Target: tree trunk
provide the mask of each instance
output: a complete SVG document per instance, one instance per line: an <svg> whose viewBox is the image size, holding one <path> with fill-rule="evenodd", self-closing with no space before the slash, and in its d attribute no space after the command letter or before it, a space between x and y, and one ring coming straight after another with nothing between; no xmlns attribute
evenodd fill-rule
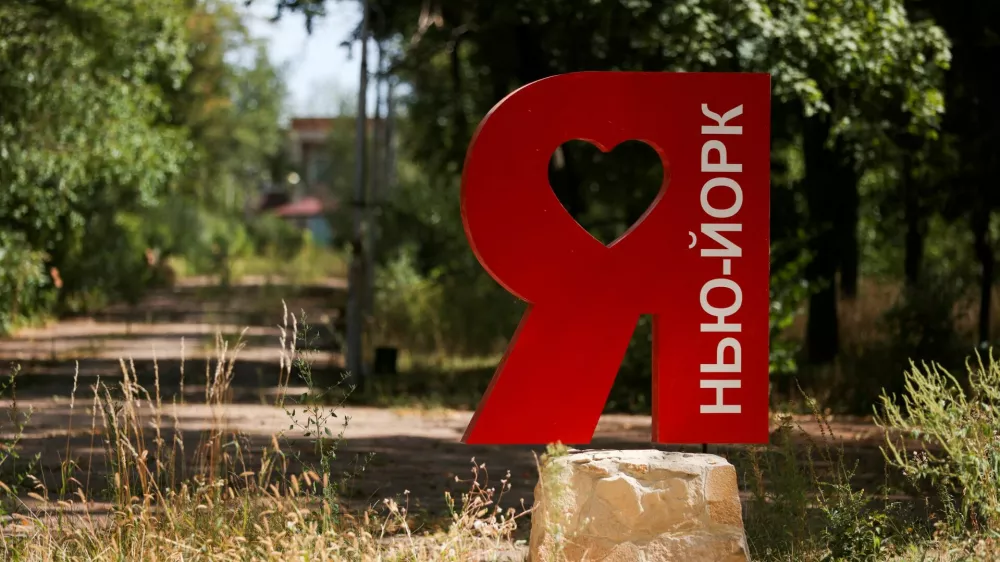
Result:
<svg viewBox="0 0 1000 562"><path fill-rule="evenodd" d="M915 181L912 176L912 165L909 153L903 155L903 163L901 172L902 192L904 200L904 217L906 225L905 240L904 271L906 284L911 287L915 286L919 283L921 271L923 266L924 241L923 220Z"/></svg>
<svg viewBox="0 0 1000 562"><path fill-rule="evenodd" d="M855 298L858 290L860 249L858 239L859 210L860 200L858 185L859 178L851 166L836 163L838 172L836 176L838 185L833 186L837 193L844 194L838 198L839 222L841 227L837 235L840 241L840 290L844 297L851 299Z"/></svg>
<svg viewBox="0 0 1000 562"><path fill-rule="evenodd" d="M980 345L988 345L991 340L990 335L992 290L994 276L995 258L992 246L989 239L989 224L990 214L988 208L984 205L975 211L975 216L973 220L975 251L981 267L980 290L980 304L978 330L978 337Z"/></svg>
<svg viewBox="0 0 1000 562"><path fill-rule="evenodd" d="M356 118L356 142L351 243L351 255L349 265L348 296L346 306L346 342L347 384L363 392L365 375L362 355L363 347L364 313L364 294L366 274L363 260L365 255L364 245L367 172L366 164L367 154L367 109L366 105L368 89L367 49L369 13L369 6L366 0L363 7L361 42L361 56L358 102Z"/></svg>
<svg viewBox="0 0 1000 562"><path fill-rule="evenodd" d="M453 94L457 100L454 104L454 147L456 151L464 151L470 137L469 126L464 104L462 103L464 91L464 82L462 78L461 55L460 51L463 38L461 34L454 39L449 55Z"/></svg>
<svg viewBox="0 0 1000 562"><path fill-rule="evenodd" d="M804 181L809 217L813 231L810 242L811 260L806 272L809 281L819 286L810 298L806 337L807 358L811 363L820 364L832 362L839 350L839 329L837 313L837 288L835 280L838 263L836 220L836 189L841 186L833 185L831 174L837 164L836 155L825 147L829 132L826 121L815 118L806 121L804 129L804 151L806 174Z"/></svg>
<svg viewBox="0 0 1000 562"><path fill-rule="evenodd" d="M382 180L384 167L381 138L383 125L382 94L385 76L384 69L384 49L381 42L376 42L376 72L374 78L375 104L371 130L372 140L369 146L367 198L368 204L366 208L366 239L364 247L365 271L365 282L363 308L363 314L366 324L373 321L375 313L374 305L375 297L375 264L377 260L376 245L380 233L378 216L381 212L381 202Z"/></svg>

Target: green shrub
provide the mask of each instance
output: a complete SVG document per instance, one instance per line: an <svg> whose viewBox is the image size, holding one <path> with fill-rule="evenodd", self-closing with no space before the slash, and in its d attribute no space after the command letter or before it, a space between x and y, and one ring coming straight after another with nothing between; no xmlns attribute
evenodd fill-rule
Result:
<svg viewBox="0 0 1000 562"><path fill-rule="evenodd" d="M885 312L882 321L892 349L900 361L907 361L918 356L929 361L941 362L954 358L959 338L956 329L956 304L963 302L963 287L947 277L926 276L918 285L905 287L896 303ZM901 391L901 386L891 390Z"/></svg>
<svg viewBox="0 0 1000 562"><path fill-rule="evenodd" d="M885 393L881 396L882 412L877 418L877 423L888 431L884 452L889 462L919 485L929 483L939 490L946 507L956 498L960 507L944 522L950 526L950 532L963 533L968 529L985 529L1000 530L1000 362L994 358L991 350L988 363L977 355L978 361L966 363L969 375L967 389L945 369L936 363L917 365L911 362L911 368L905 375L905 393L901 396ZM910 453L903 442L906 438L916 440L921 449Z"/></svg>
<svg viewBox="0 0 1000 562"><path fill-rule="evenodd" d="M147 246L143 218L137 214L121 212L111 216L97 216L88 222L85 229L77 229L64 233L58 258L53 261L60 271L64 286L59 290L60 312L85 313L105 305L108 301L121 300L136 303L153 279L153 273L146 260L145 253Z"/></svg>
<svg viewBox="0 0 1000 562"><path fill-rule="evenodd" d="M823 523L820 535L827 554L823 557L823 562L875 562L883 560L893 541L899 538L899 534L893 525L894 521L890 513L896 505L884 510L877 509L874 504L875 497L862 490L854 490L850 481L854 473L848 473L838 482L824 484L821 489L823 493L819 504Z"/></svg>
<svg viewBox="0 0 1000 562"><path fill-rule="evenodd" d="M185 265L185 273L228 276L232 261L253 254L256 248L256 241L249 231L243 215L211 211L200 207L195 202L182 198L173 198L135 218L141 222L144 247L160 249L162 259L181 257Z"/></svg>
<svg viewBox="0 0 1000 562"><path fill-rule="evenodd" d="M273 255L279 259L290 259L296 256L302 249L305 242L304 232L288 222L272 214L262 214L252 219L247 226L247 233L256 253L260 255Z"/></svg>
<svg viewBox="0 0 1000 562"><path fill-rule="evenodd" d="M898 504L890 503L885 494L874 494L855 487L856 466L847 462L842 445L837 444L828 419L810 397L806 399L821 430L821 438L817 440L786 416L772 435L771 446L752 448L736 461L744 473L749 498L746 505L745 523L753 560L795 561L818 560L825 562L872 562L886 559L893 548L910 540L901 530L906 521Z"/></svg>
<svg viewBox="0 0 1000 562"><path fill-rule="evenodd" d="M433 269L424 274L418 266L418 256L411 246L401 246L376 272L376 291L375 296L377 344L396 345L412 353L472 357L483 357L501 352L514 331L525 307L523 303L500 286L480 266Z"/></svg>
<svg viewBox="0 0 1000 562"><path fill-rule="evenodd" d="M19 322L34 315L47 313L51 306L54 295L54 288L45 270L44 263L46 256L43 252L31 249L19 233L12 233L0 230L0 334L8 332Z"/></svg>
<svg viewBox="0 0 1000 562"><path fill-rule="evenodd" d="M416 353L433 353L442 351L445 346L443 329L444 295L441 286L435 279L422 276L416 269L411 251L402 250L377 271L375 281L375 330L380 343L399 346Z"/></svg>

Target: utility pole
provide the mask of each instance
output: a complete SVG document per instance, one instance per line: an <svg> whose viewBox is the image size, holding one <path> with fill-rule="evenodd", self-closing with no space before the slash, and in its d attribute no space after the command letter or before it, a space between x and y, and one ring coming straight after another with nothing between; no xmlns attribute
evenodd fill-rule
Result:
<svg viewBox="0 0 1000 562"><path fill-rule="evenodd" d="M395 164L394 123L395 111L394 82L390 74L386 80L386 110L383 153L385 166L383 188L386 196L394 186L396 173Z"/></svg>
<svg viewBox="0 0 1000 562"><path fill-rule="evenodd" d="M366 184L367 110L366 106L368 85L367 46L369 31L369 6L367 0L362 0L363 12L360 37L361 45L360 77L356 126L355 177L353 208L353 221L350 263L348 278L348 298L346 310L347 356L348 383L363 390L364 380L364 370L362 354L362 334L364 327L363 303L365 288L364 244L366 209Z"/></svg>
<svg viewBox="0 0 1000 562"><path fill-rule="evenodd" d="M370 167L369 192L366 221L367 227L367 239L365 249L365 292L363 310L363 315L368 325L374 314L375 270L375 250L378 237L378 223L377 218L379 213L383 179L384 175L384 156L381 143L383 114L382 109L382 86L384 81L383 64L383 49L381 44L376 43L377 55L375 82L375 104L372 127L373 141L369 161Z"/></svg>

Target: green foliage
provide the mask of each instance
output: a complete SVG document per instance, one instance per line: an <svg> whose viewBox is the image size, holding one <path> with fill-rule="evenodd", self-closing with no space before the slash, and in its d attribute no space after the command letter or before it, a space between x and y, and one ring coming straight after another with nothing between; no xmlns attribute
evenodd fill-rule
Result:
<svg viewBox="0 0 1000 562"><path fill-rule="evenodd" d="M524 305L497 285L484 273L476 271L452 272L453 277L446 276L441 269L423 273L418 267L412 247L403 246L396 250L395 256L377 270L375 302L377 344L398 345L411 353L437 355L482 356L498 353L512 333ZM469 314L469 310L477 310L480 314Z"/></svg>
<svg viewBox="0 0 1000 562"><path fill-rule="evenodd" d="M105 256L113 250L132 251L132 243L118 239L128 230L114 215L136 211L154 202L180 168L185 155L182 132L164 124L165 108L160 86L182 82L190 68L184 57L183 5L176 0L150 0L141 4L124 0L104 2L79 0L63 2L4 3L0 8L0 120L0 246L5 256L24 258L22 266L4 274L2 291L13 297L0 305L0 328L8 330L15 319L45 312L54 302L54 286L41 275L43 265L56 265L69 290L84 291L107 280L118 286L133 270L114 269L128 261L127 255ZM100 275L102 280L80 280L79 275ZM90 270L76 257L85 257Z"/></svg>
<svg viewBox="0 0 1000 562"><path fill-rule="evenodd" d="M770 346L769 371L772 376L789 376L797 371L796 357L798 349L796 344L783 337L800 313L802 306L812 292L812 288L805 278L804 273L809 257L798 245L778 244L772 245L772 269L770 277L770 295L769 340ZM791 256L784 256L781 261L773 259L781 255L781 249L789 246L798 253Z"/></svg>
<svg viewBox="0 0 1000 562"><path fill-rule="evenodd" d="M513 332L524 310L524 304L498 285L481 266L468 246L462 226L456 178L439 179L401 154L397 183L382 216L382 235L379 244L380 266L376 272L376 318L384 317L386 321L379 320L381 337L413 352L478 356L491 355L500 351Z"/></svg>
<svg viewBox="0 0 1000 562"><path fill-rule="evenodd" d="M18 448L32 414L32 408L23 409L18 407L16 392L16 384L20 371L20 365L11 365L8 377L0 383L0 398L11 401L5 412L5 420L0 421L0 428L4 437L0 437L0 494L0 500L14 500L10 503L15 503L18 490L37 467L39 456L29 459L22 459ZM0 515L5 516L10 514L6 501L0 501Z"/></svg>
<svg viewBox="0 0 1000 562"><path fill-rule="evenodd" d="M196 230L199 234L197 241L185 255L194 258L197 270L203 272L220 272L220 268L226 267L226 261L249 255L254 250L244 224L238 218L202 211L196 224Z"/></svg>
<svg viewBox="0 0 1000 562"><path fill-rule="evenodd" d="M839 137L856 164L873 167L895 157L890 149L901 132L932 137L943 112L942 79L950 63L950 44L940 28L930 21L910 19L901 0L870 2L729 0L664 2L599 0L573 0L556 2L519 1L490 6L444 1L428 11L423 2L374 2L372 27L377 38L397 46L393 69L411 88L406 98L406 156L428 179L404 187L393 196L406 201L383 218L389 230L397 229L417 244L417 267L425 275L434 269L442 280L462 276L464 287L490 285L475 274L466 249L453 243L463 238L457 213L457 177L475 126L496 102L519 86L548 75L581 70L711 71L751 71L771 74L774 98L773 163L776 189L772 219L773 264L772 373L781 376L796 371L797 342L780 337L802 309L801 305L816 289L832 286L836 279L812 279L809 286L802 282L807 259L829 259L815 252L803 252L828 225L823 217L809 215L802 196L809 170L803 170L802 136L808 122L822 123L823 140ZM615 166L606 165L608 157L582 143L566 143L555 158L549 181L558 197L582 225L606 240L621 232L644 211L660 165L641 144L615 154ZM631 393L620 401L642 403L648 387L648 327L644 320L637 331L620 377ZM286 8L306 10L322 6L321 2L281 4ZM838 225L839 234L851 231Z"/></svg>
<svg viewBox="0 0 1000 562"><path fill-rule="evenodd" d="M257 253L272 256L280 260L291 259L302 250L305 240L304 232L288 222L272 214L262 214L247 224L247 233Z"/></svg>
<svg viewBox="0 0 1000 562"><path fill-rule="evenodd" d="M223 274L225 269L235 263L250 260L252 256L270 261L276 273L281 263L293 262L305 249L305 232L273 214L262 214L247 220L244 216L211 210L205 207L192 204L188 197L174 196L142 215L143 240L151 247L161 249L161 259L168 257L180 258L184 265L184 274ZM253 273L244 271L236 273Z"/></svg>
<svg viewBox="0 0 1000 562"><path fill-rule="evenodd" d="M902 529L909 520L898 504L890 503L885 495L875 495L856 488L855 469L847 463L842 445L837 445L827 417L822 414L814 400L808 399L812 414L821 429L822 440L816 441L789 417L784 417L772 437L770 446L750 449L738 462L743 468L750 497L746 505L745 522L753 559L778 561L819 560L826 562L871 562L888 559L896 544L907 544L920 537L903 533Z"/></svg>
<svg viewBox="0 0 1000 562"><path fill-rule="evenodd" d="M185 254L203 270L211 260L213 248L224 247L224 253L241 255L250 245L237 215L270 171L269 160L282 141L278 120L285 92L279 74L270 64L262 45L252 41L230 4L212 1L162 0L65 0L0 4L0 188L0 333L20 322L53 311L83 311L115 298L135 301L155 276L144 255L149 247L165 256ZM243 61L228 62L225 57L243 53Z"/></svg>
<svg viewBox="0 0 1000 562"><path fill-rule="evenodd" d="M270 64L264 44L252 38L232 5L213 0L197 4L187 19L188 41L187 54L192 70L187 80L168 96L172 120L187 133L191 149L187 167L175 183L175 192L150 214L149 228L154 229L150 244L169 255L182 255L191 272L230 275L232 262L256 253L291 258L301 249L302 235L291 232L290 225L278 225L275 217L258 217L248 221L244 210L255 202L258 188L272 180L272 164L281 152L283 137L279 122L286 92L280 72Z"/></svg>
<svg viewBox="0 0 1000 562"><path fill-rule="evenodd" d="M146 245L142 230L143 218L137 213L120 212L94 216L89 220L86 232L67 240L70 245L64 249L60 270L64 279L64 289L61 293L64 309L73 312L84 312L103 304L106 299L114 297L123 298L131 303L137 302L145 285L152 280L152 271L148 266L144 254ZM92 245L96 240L101 242L101 251L95 251Z"/></svg>
<svg viewBox="0 0 1000 562"><path fill-rule="evenodd" d="M823 557L822 562L877 562L885 559L893 530L891 518L887 512L874 509L872 505L873 498L862 490L854 491L849 482L826 486L824 497L821 507L825 522L825 526L821 532L822 541L828 546L829 552Z"/></svg>
<svg viewBox="0 0 1000 562"><path fill-rule="evenodd" d="M264 44L252 39L232 4L217 0L205 0L198 3L186 18L187 38L186 54L192 71L179 88L171 90L168 95L171 122L184 129L190 144L189 158L176 186L181 192L212 211L233 213L242 211L249 195L270 178L270 158L278 152L283 141L279 121L286 91L280 74L269 62Z"/></svg>
<svg viewBox="0 0 1000 562"><path fill-rule="evenodd" d="M0 10L0 96L5 100L0 112L0 210L0 224L29 233L31 242L49 251L67 228L83 229L90 213L106 205L119 209L150 201L163 190L183 158L182 136L160 122L164 108L158 85L182 81L189 66L183 56L183 17L176 0L151 0L140 5L129 0L96 1L80 0L61 3L5 3Z"/></svg>
<svg viewBox="0 0 1000 562"><path fill-rule="evenodd" d="M918 484L928 482L941 491L946 505L950 504L950 498L958 498L961 508L944 521L951 533L963 533L970 529L997 529L1000 524L1000 397L1000 362L991 355L985 363L981 357L967 365L969 374L967 389L952 375L938 364L912 365L906 374L905 393L900 396L885 394L881 396L882 413L876 418L879 425L889 430L884 452L889 462ZM903 439L913 439L921 446L919 451L911 452L904 445Z"/></svg>
<svg viewBox="0 0 1000 562"><path fill-rule="evenodd" d="M376 331L382 344L405 345L410 352L424 353L441 351L443 337L440 314L444 301L441 287L431 278L421 276L414 266L412 252L404 250L380 268L376 275L375 307L376 311Z"/></svg>
<svg viewBox="0 0 1000 562"><path fill-rule="evenodd" d="M956 316L956 304L965 300L961 285L951 280L929 276L917 285L904 287L899 299L884 315L885 331L894 352L902 362L920 355L934 361L944 361L954 354L959 339L955 328Z"/></svg>
<svg viewBox="0 0 1000 562"><path fill-rule="evenodd" d="M433 15L437 20L421 17L422 2L377 2L376 33L418 38L402 51L398 69L415 86L409 100L417 160L439 170L457 171L473 126L491 106L515 87L550 74L581 70L757 71L770 73L779 116L787 112L803 116L831 112L838 131L849 133L868 149L873 136L884 136L886 127L896 123L923 131L937 125L943 112L941 81L950 61L949 43L942 30L930 22L911 23L900 0L865 2L744 0L739 2L690 0L674 2L576 0L567 2L513 1L486 11L449 2ZM886 120L887 112L908 117Z"/></svg>
<svg viewBox="0 0 1000 562"><path fill-rule="evenodd" d="M47 309L49 302L51 281L45 271L44 264L45 254L30 247L26 242L23 233L0 231L0 334L13 328L24 311Z"/></svg>

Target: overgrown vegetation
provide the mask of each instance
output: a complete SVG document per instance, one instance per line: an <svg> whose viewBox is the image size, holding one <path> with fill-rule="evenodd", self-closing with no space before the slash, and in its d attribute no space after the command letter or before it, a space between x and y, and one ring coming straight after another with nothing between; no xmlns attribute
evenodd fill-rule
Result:
<svg viewBox="0 0 1000 562"><path fill-rule="evenodd" d="M217 336L217 358L206 365L205 400L211 418L192 449L179 422L178 407L186 405L181 394L167 404L157 368L151 391L141 386L131 361L121 361L122 379L116 384L99 380L93 387L88 436L99 448L83 466L67 435L66 454L55 480L28 464L13 465L3 462L16 457L18 440L27 426L14 399L7 404L12 417L0 427L5 439L0 454L4 514L13 514L0 522L0 551L5 560L160 560L181 557L200 560L466 560L478 554L487 557L510 542L519 517L517 511L499 507L511 475L491 484L485 466L474 462L468 491L457 498L446 495L450 515L430 537L416 534L417 522L408 511L408 498L388 498L378 505L360 510L345 508L343 492L352 479L361 477L370 455L347 464L334 462L350 418L338 419L337 406L327 406L311 372L310 330L300 319L286 312L280 335L283 351L273 406L286 411L290 428L262 440L225 429L233 370L243 346L239 338L229 341ZM73 390L69 408L87 408ZM303 394L288 395L294 384L306 385ZM97 480L103 465L108 484L102 488ZM339 395L350 394L351 388L337 388ZM313 446L302 448L302 438Z"/></svg>
<svg viewBox="0 0 1000 562"><path fill-rule="evenodd" d="M465 243L458 201L461 166L476 125L499 100L519 86L552 74L587 70L768 72L772 81L771 234L771 368L774 403L802 405L792 377L839 412L868 413L882 387L898 390L902 380L897 366L917 356L957 367L969 347L990 344L998 319L993 268L999 236L995 190L989 190L991 165L974 140L999 125L972 100L996 98L995 86L978 80L973 62L993 48L986 38L1000 28L1000 12L983 4L958 16L939 0L819 1L519 1L491 7L481 3L402 1L372 1L372 32L387 69L374 77L407 86L392 196L379 204L380 297L377 302L375 345L394 345L416 354L483 356L494 355L512 333L524 309L481 269ZM648 146L632 141L605 155L583 142L568 142L552 155L548 180L557 197L582 226L603 240L615 237L640 217L660 186L664 166ZM616 411L649 411L650 361L648 318L639 325L609 404ZM327 1L276 2L279 8L322 18Z"/></svg>
<svg viewBox="0 0 1000 562"><path fill-rule="evenodd" d="M824 561L929 560L952 561L990 560L1000 556L1000 534L998 530L998 499L1000 495L997 448L1000 425L996 410L1000 363L993 356L970 363L968 383L963 384L937 364L914 365L905 375L902 395L882 394L879 425L884 431L885 478L875 489L867 488L858 479L858 467L834 433L828 417L812 399L812 421L819 427L821 439L817 440L790 416L783 416L768 448L751 448L741 461L748 498L745 511L746 529L755 560L820 560Z"/></svg>
<svg viewBox="0 0 1000 562"><path fill-rule="evenodd" d="M401 347L406 373L370 385L380 405L399 405L412 398L443 407L473 407L524 308L478 265L464 238L457 192L463 159L477 122L511 90L551 74L587 70L768 72L772 80L770 375L775 409L809 412L820 438L782 416L772 446L749 450L743 463L748 533L755 557L764 560L985 560L1000 557L1000 365L983 354L955 377L969 348L987 349L997 334L996 262L1000 200L992 147L1000 121L989 105L996 99L1000 25L998 4L923 0L675 0L516 0L508 2L370 0L378 64L374 82L406 86L399 119L399 162L390 170L381 154L370 175L391 178L376 211L378 272L369 344ZM222 0L28 0L0 5L0 335L55 314L95 311L111 301L139 302L146 289L187 275L215 275L223 289L240 276L280 276L295 285L344 275L343 257L277 217L249 214L261 186L286 182L281 121L286 88L262 44L249 35L233 4ZM17 402L17 367L0 391L10 402L0 433L4 559L444 559L457 560L507 544L518 518L498 507L509 478L495 488L479 482L486 469L473 461L474 482L441 531L425 540L403 497L386 500L377 511L347 509L344 489L365 463L347 471L337 453L343 427L329 427L348 388L326 396L313 375L297 321L284 325L280 388L300 383L310 391L274 402L289 413L290 429L262 443L224 429L238 341L217 340L219 355L205 381L209 429L185 444L173 403L156 380L145 389L130 362L122 362L122 383L100 382L79 402L75 377L69 404L92 413L88 430L105 473L65 449L57 474L40 473L38 459L19 456L32 411ZM561 202L583 227L605 240L637 221L660 184L664 163L639 142L604 155L583 143L567 143L552 155L548 181ZM611 411L646 412L650 406L650 319L641 319L607 406ZM874 413L887 438L877 467L858 465L819 403L837 413ZM335 196L353 202L354 127L336 127L328 145L337 173L327 179ZM313 18L325 16L326 0L257 0ZM108 475L105 489L90 485Z"/></svg>
<svg viewBox="0 0 1000 562"><path fill-rule="evenodd" d="M912 479L940 492L948 518L941 520L939 531L950 536L964 536L970 532L991 534L995 540L1000 538L1000 408L1000 363L991 353L987 361L980 355L968 365L968 376L964 384L938 364L912 365L906 377L905 394L899 397L882 394L884 412L880 418L880 426L899 431L898 437L889 438L885 454L890 463ZM909 451L903 439L915 440L920 446L918 451Z"/></svg>
<svg viewBox="0 0 1000 562"><path fill-rule="evenodd" d="M136 301L147 287L173 279L168 262L180 257L189 273L229 275L228 261L256 255L285 260L297 255L303 245L302 234L271 219L246 219L261 186L269 182L284 141L279 120L285 97L284 85L263 44L250 36L232 4L221 0L167 0L94 2L89 0L62 0L54 2L4 2L0 13L0 167L0 334L50 314L91 311L113 300Z"/></svg>
<svg viewBox="0 0 1000 562"><path fill-rule="evenodd" d="M154 373L152 392L143 387L131 362L121 361L121 382L97 381L90 400L81 400L74 387L68 408L87 411L89 426L69 429L58 473L41 472L35 459L19 459L19 438L31 428L28 413L19 409L11 384L3 386L9 416L3 421L0 454L3 499L2 554L10 560L169 558L266 560L319 559L342 560L481 560L513 546L513 534L527 511L499 507L510 486L510 473L493 487L484 466L474 460L470 490L457 499L446 493L447 520L437 521L409 512L408 493L360 510L345 502L352 480L362 477L370 458L337 459L350 419L338 417L338 408L351 388L319 389L312 374L309 328L300 316L286 314L279 333L283 351L273 405L289 417L289 428L263 439L225 429L233 369L244 344L217 336L217 358L208 365L204 402L210 415L196 442L186 438L176 409L189 405L160 386L160 371ZM744 518L753 560L847 562L941 560L985 560L1000 555L997 404L1000 363L993 355L971 362L966 383L933 364L907 371L902 395L883 394L879 426L885 430L881 479L834 430L829 414L810 398L811 416L780 415L770 446L752 447L734 455L746 495ZM555 443L538 462L543 492L551 509L559 509L559 491L545 483L554 481L547 458L567 453L565 447ZM87 460L71 448L72 429L81 430L99 447ZM339 397L331 407L323 394L333 391ZM306 390L289 393L296 383Z"/></svg>

